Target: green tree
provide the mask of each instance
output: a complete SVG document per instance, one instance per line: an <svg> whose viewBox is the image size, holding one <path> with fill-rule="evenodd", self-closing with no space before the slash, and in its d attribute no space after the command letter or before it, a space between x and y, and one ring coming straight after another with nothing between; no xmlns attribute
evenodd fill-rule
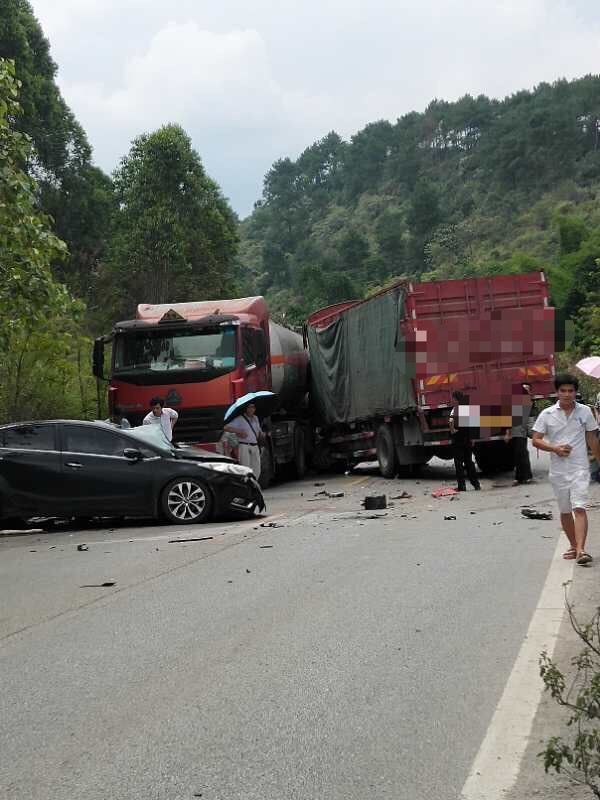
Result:
<svg viewBox="0 0 600 800"><path fill-rule="evenodd" d="M119 313L130 313L137 302L164 302L227 296L233 279L234 261L238 243L235 217L216 184L206 174L199 156L192 148L189 136L177 125L166 125L153 133L141 135L134 140L129 154L123 158L114 175L114 181L118 210L115 216L106 286L111 287Z"/></svg>
<svg viewBox="0 0 600 800"><path fill-rule="evenodd" d="M15 130L12 121L18 118L21 111L18 101L19 82L15 78L14 62L0 59L0 342L6 344L12 332L22 326L24 321L41 324L48 310L61 307L69 300L65 289L53 279L50 268L51 261L66 255L66 246L50 230L49 220L37 207L37 189L35 181L22 169L31 152L31 142L27 135Z"/></svg>
<svg viewBox="0 0 600 800"><path fill-rule="evenodd" d="M21 112L18 100L19 83L16 79L14 63L0 58L0 345L3 355L0 361L0 420L61 416L90 415L93 411L93 396L88 366L90 342L81 335L80 326L83 304L73 300L65 288L54 279L50 264L66 255L66 245L51 232L49 220L38 208L38 189L35 180L22 169L30 157L32 147L29 137L17 129L15 123Z"/></svg>
<svg viewBox="0 0 600 800"><path fill-rule="evenodd" d="M93 292L94 275L102 258L108 234L113 199L110 179L91 163L91 149L85 133L64 100L55 81L57 68L50 54L50 46L27 0L2 0L0 18L0 57L13 60L20 83L19 95L22 112L15 120L15 130L28 135L32 144L27 156L26 170L36 178L41 207L51 218L54 231L68 246L68 255L53 265L59 278L66 281L72 290L89 298Z"/></svg>

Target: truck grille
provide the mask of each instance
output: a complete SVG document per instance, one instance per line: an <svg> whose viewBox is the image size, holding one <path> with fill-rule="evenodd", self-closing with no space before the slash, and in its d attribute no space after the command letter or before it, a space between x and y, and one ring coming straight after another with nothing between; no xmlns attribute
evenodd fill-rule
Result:
<svg viewBox="0 0 600 800"><path fill-rule="evenodd" d="M227 406L202 409L182 409L179 413L179 418L174 431L176 441L213 442L217 442L223 433L223 419Z"/></svg>

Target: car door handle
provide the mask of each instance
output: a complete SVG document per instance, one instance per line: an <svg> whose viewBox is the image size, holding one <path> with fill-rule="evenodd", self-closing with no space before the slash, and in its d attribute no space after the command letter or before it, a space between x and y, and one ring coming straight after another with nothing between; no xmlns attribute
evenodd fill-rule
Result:
<svg viewBox="0 0 600 800"><path fill-rule="evenodd" d="M66 466L73 469L81 469L83 466L83 464L79 462L66 462L65 466Z"/></svg>

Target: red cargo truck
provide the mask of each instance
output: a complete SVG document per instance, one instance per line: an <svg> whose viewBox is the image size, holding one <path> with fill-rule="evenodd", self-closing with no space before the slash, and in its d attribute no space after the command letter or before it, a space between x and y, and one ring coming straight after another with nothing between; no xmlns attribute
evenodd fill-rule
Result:
<svg viewBox="0 0 600 800"><path fill-rule="evenodd" d="M333 464L350 465L377 457L383 476L393 477L400 467L424 464L434 455L451 458L449 420L454 389L468 394L472 411L476 457L483 472L511 467L510 450L503 440L503 432L511 423L513 386L529 381L536 399L553 395L554 357L554 309L549 306L548 286L543 271L527 274L423 283L401 282L368 299L335 305L314 313L308 320L307 331L311 361L311 396L316 437L315 463L323 467Z"/></svg>
<svg viewBox="0 0 600 800"><path fill-rule="evenodd" d="M109 410L116 408L134 425L140 425L149 408L152 396L163 396L167 405L178 410L179 418L174 431L175 441L198 444L207 449L214 449L222 433L224 412L237 399L251 391L270 390L278 395L278 408L273 416L268 446L263 451L263 484L283 466L291 466L298 475L304 475L309 438L305 399L308 389L308 356L301 335L270 321L267 304L262 296L238 299L151 305L138 305L135 319L116 323L110 335L96 339L94 353L94 375L104 378L104 349L109 342L112 346L108 393Z"/></svg>

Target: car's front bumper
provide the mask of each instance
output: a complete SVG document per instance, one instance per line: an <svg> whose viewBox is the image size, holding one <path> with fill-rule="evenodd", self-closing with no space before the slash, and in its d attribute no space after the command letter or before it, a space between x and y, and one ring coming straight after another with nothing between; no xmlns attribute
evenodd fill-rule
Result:
<svg viewBox="0 0 600 800"><path fill-rule="evenodd" d="M213 482L213 489L218 513L232 513L250 515L257 510L261 511L265 509L265 502L259 484L253 476L238 480L228 476L228 480L217 481Z"/></svg>

